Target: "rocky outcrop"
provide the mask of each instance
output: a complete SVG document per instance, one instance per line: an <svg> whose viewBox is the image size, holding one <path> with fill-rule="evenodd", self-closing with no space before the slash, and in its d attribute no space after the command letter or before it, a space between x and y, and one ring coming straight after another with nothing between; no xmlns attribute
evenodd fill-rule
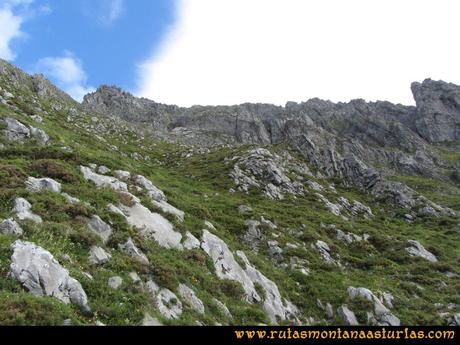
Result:
<svg viewBox="0 0 460 345"><path fill-rule="evenodd" d="M92 246L90 249L89 261L91 264L98 265L102 265L106 263L110 260L111 256L110 254L106 252L103 248L96 246Z"/></svg>
<svg viewBox="0 0 460 345"><path fill-rule="evenodd" d="M161 315L167 319L178 319L182 315L183 309L182 303L174 293L168 289L164 288L160 288L156 283L152 281L148 281L146 284L147 289L150 293L154 299L155 305Z"/></svg>
<svg viewBox="0 0 460 345"><path fill-rule="evenodd" d="M198 298L193 290L184 284L179 284L178 290L179 294L187 305L188 305L194 310L200 314L204 314L205 312L205 308L203 302Z"/></svg>
<svg viewBox="0 0 460 345"><path fill-rule="evenodd" d="M113 231L111 227L106 223L99 217L99 216L95 215L89 219L87 224L88 228L101 238L104 243L108 243L107 242L112 234Z"/></svg>
<svg viewBox="0 0 460 345"><path fill-rule="evenodd" d="M341 305L337 310L337 312L342 321L344 325L349 326L357 326L360 324L359 323L353 311L352 311L345 305Z"/></svg>
<svg viewBox="0 0 460 345"><path fill-rule="evenodd" d="M0 233L6 235L21 236L23 233L23 231L19 224L13 219L7 219L5 220L0 222Z"/></svg>
<svg viewBox="0 0 460 345"><path fill-rule="evenodd" d="M16 218L20 220L30 220L36 223L42 223L42 218L31 211L32 206L26 199L22 198L19 198L15 199L14 204L13 213L15 213Z"/></svg>
<svg viewBox="0 0 460 345"><path fill-rule="evenodd" d="M126 183L121 181L114 177L102 175L95 173L90 167L80 166L80 170L86 180L91 181L96 184L97 187L102 188L109 188L114 190L127 192L128 188Z"/></svg>
<svg viewBox="0 0 460 345"><path fill-rule="evenodd" d="M239 251L235 254L244 262L245 268L243 269L235 259L233 254L223 240L204 229L202 240L202 248L212 259L215 267L217 276L221 279L227 279L239 282L242 286L245 292L245 298L250 303L262 301L264 309L273 324L277 324L278 320L295 320L298 312L297 308L287 300L282 298L275 283L266 277L251 264L244 253ZM264 289L264 296L260 296L255 287L256 283Z"/></svg>
<svg viewBox="0 0 460 345"><path fill-rule="evenodd" d="M6 139L10 141L22 141L26 139L30 138L30 129L16 119L7 117L9 118L0 119L0 123L5 127L1 132Z"/></svg>
<svg viewBox="0 0 460 345"><path fill-rule="evenodd" d="M417 108L415 123L413 124L414 128L423 138L432 143L449 142L460 140L460 87L453 84L427 79L420 83L413 83L411 87L416 102Z"/></svg>
<svg viewBox="0 0 460 345"><path fill-rule="evenodd" d="M29 177L26 181L26 187L28 191L33 192L52 191L50 192L60 193L61 191L61 184L58 182L50 178L39 178Z"/></svg>
<svg viewBox="0 0 460 345"><path fill-rule="evenodd" d="M360 287L361 288L348 287L347 291L351 299L355 299L356 297L360 297L365 299L373 303L373 308L372 315L370 315L369 320L371 324L373 323L378 325L389 326L400 326L400 321L380 300L377 296L376 296L368 289Z"/></svg>
<svg viewBox="0 0 460 345"><path fill-rule="evenodd" d="M435 255L425 249L418 241L414 240L410 240L407 242L408 246L407 248L406 246L406 250L411 256L420 257L427 260L431 262L436 262L438 261Z"/></svg>
<svg viewBox="0 0 460 345"><path fill-rule="evenodd" d="M73 303L79 306L85 311L90 311L86 294L79 282L70 276L68 271L55 260L51 253L33 243L20 241L19 240L12 244L11 248L13 252L11 259L11 276L17 280L31 293L36 296L52 296L66 303Z"/></svg>
<svg viewBox="0 0 460 345"><path fill-rule="evenodd" d="M146 255L140 250L137 247L133 241L132 238L128 238L127 242L124 244L119 244L119 249L135 260L145 265L149 265L149 261Z"/></svg>
<svg viewBox="0 0 460 345"><path fill-rule="evenodd" d="M243 157L233 157L231 161L237 160L230 175L239 191L248 192L251 187L260 188L267 197L274 199L283 199L286 193L294 195L303 195L304 191L303 185L298 181L294 181L286 175L289 173L297 173L300 180L302 175L310 174L308 167L304 164L294 162L293 158L286 152L284 157L271 153L268 149L258 148L247 152Z"/></svg>

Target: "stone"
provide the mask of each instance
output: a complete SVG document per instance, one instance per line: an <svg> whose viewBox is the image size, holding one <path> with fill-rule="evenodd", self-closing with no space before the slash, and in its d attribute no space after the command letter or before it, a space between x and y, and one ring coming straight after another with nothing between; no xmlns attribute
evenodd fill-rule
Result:
<svg viewBox="0 0 460 345"><path fill-rule="evenodd" d="M116 170L112 173L114 173L114 176L120 180L125 181L130 179L131 177L131 173L128 171L120 170Z"/></svg>
<svg viewBox="0 0 460 345"><path fill-rule="evenodd" d="M359 323L353 311L352 311L345 305L341 305L337 310L337 312L339 316L342 320L344 325L349 326L357 326L360 324Z"/></svg>
<svg viewBox="0 0 460 345"><path fill-rule="evenodd" d="M31 134L29 128L17 120L13 118L0 119L0 123L3 122L6 127L1 132L6 139L10 141L22 141L29 138Z"/></svg>
<svg viewBox="0 0 460 345"><path fill-rule="evenodd" d="M225 304L218 300L219 299L213 298L213 301L224 315L229 318L233 318L232 314L231 313Z"/></svg>
<svg viewBox="0 0 460 345"><path fill-rule="evenodd" d="M116 290L121 286L123 282L122 278L118 276L115 276L108 279L108 285L111 289Z"/></svg>
<svg viewBox="0 0 460 345"><path fill-rule="evenodd" d="M200 241L192 234L188 231L186 233L185 241L184 239L183 245L185 249L191 250L195 249L200 248Z"/></svg>
<svg viewBox="0 0 460 345"><path fill-rule="evenodd" d="M97 215L93 215L89 220L87 224L88 228L96 234L101 238L104 244L107 243L112 233L112 228L106 223L98 216Z"/></svg>
<svg viewBox="0 0 460 345"><path fill-rule="evenodd" d="M163 324L157 319L152 317L150 314L146 313L145 312L142 322L142 326L162 326Z"/></svg>
<svg viewBox="0 0 460 345"><path fill-rule="evenodd" d="M158 285L151 281L145 283L148 290L154 299L155 305L158 310L163 317L170 320L177 319L182 315L183 309L182 303L174 293L168 289L158 287Z"/></svg>
<svg viewBox="0 0 460 345"><path fill-rule="evenodd" d="M111 170L105 166L102 165L98 167L97 172L100 174L105 175L111 172Z"/></svg>
<svg viewBox="0 0 460 345"><path fill-rule="evenodd" d="M203 302L198 298L193 290L184 284L179 284L178 291L184 302L188 305L194 310L200 314L204 314L205 312L205 308Z"/></svg>
<svg viewBox="0 0 460 345"><path fill-rule="evenodd" d="M338 240L342 241L346 244L351 244L355 242L360 242L369 238L366 234L364 236L360 236L350 232L346 233L339 229L336 229L336 236Z"/></svg>
<svg viewBox="0 0 460 345"><path fill-rule="evenodd" d="M42 123L43 121L42 117L38 115L31 115L30 118L37 123Z"/></svg>
<svg viewBox="0 0 460 345"><path fill-rule="evenodd" d="M250 207L246 205L240 205L238 208L239 213L242 214L246 215L247 214L251 214L253 211L254 210Z"/></svg>
<svg viewBox="0 0 460 345"><path fill-rule="evenodd" d="M102 265L108 262L112 256L108 253L102 248L97 246L92 246L90 249L89 261L91 264L98 265Z"/></svg>
<svg viewBox="0 0 460 345"><path fill-rule="evenodd" d="M146 255L139 250L136 246L134 242L130 236L125 244L119 244L119 249L131 257L135 260L145 265L149 265L149 261Z"/></svg>
<svg viewBox="0 0 460 345"><path fill-rule="evenodd" d="M327 303L325 309L326 315L329 320L333 319L334 317L334 313L332 305L329 303Z"/></svg>
<svg viewBox="0 0 460 345"><path fill-rule="evenodd" d="M39 192L46 191L50 191L56 193L60 193L61 191L61 184L58 182L50 178L39 178L29 177L26 181L26 186L27 190L34 193Z"/></svg>
<svg viewBox="0 0 460 345"><path fill-rule="evenodd" d="M135 183L144 188L144 189L150 193L148 193L150 198L157 201L167 201L165 194L158 188L149 180L143 176L141 175L136 175L134 178Z"/></svg>
<svg viewBox="0 0 460 345"><path fill-rule="evenodd" d="M32 206L31 205L26 199L22 198L16 198L14 204L13 213L15 213L16 217L20 220L30 220L36 223L42 223L42 218L31 211Z"/></svg>
<svg viewBox="0 0 460 345"><path fill-rule="evenodd" d="M319 240L314 244L317 249L319 253L321 258L325 263L330 264L335 264L340 265L339 262L333 259L330 253L330 248L327 243L321 240Z"/></svg>
<svg viewBox="0 0 460 345"><path fill-rule="evenodd" d="M259 227L262 224L258 221L254 220L247 220L245 223L247 230L244 236L244 239L248 245L249 246L253 249L257 249L262 241L263 237L262 233Z"/></svg>
<svg viewBox="0 0 460 345"><path fill-rule="evenodd" d="M173 225L165 218L158 213L154 213L140 203L135 203L132 207L124 206L120 206L120 208L124 214L129 225L135 227L144 238L149 238L154 240L164 247L169 248L183 249L181 242L182 238L182 235L174 229Z"/></svg>
<svg viewBox="0 0 460 345"><path fill-rule="evenodd" d="M80 166L80 170L86 180L91 181L96 184L97 187L102 188L109 188L118 191L124 192L128 192L128 188L126 183L121 181L114 177L96 174L91 168Z"/></svg>
<svg viewBox="0 0 460 345"><path fill-rule="evenodd" d="M22 236L23 232L23 231L19 224L13 219L7 219L1 222L0 223L0 233L4 235Z"/></svg>
<svg viewBox="0 0 460 345"><path fill-rule="evenodd" d="M31 132L32 136L36 139L39 144L43 146L48 144L50 140L49 136L47 134L44 130L39 128L31 127Z"/></svg>
<svg viewBox="0 0 460 345"><path fill-rule="evenodd" d="M377 321L377 325L400 326L400 320L394 315L391 312L372 291L366 288L360 287L361 288L348 287L347 291L349 295L349 297L353 299L359 296L366 299L374 304L373 312L373 316Z"/></svg>
<svg viewBox="0 0 460 345"><path fill-rule="evenodd" d="M426 250L418 241L412 240L410 240L406 243L410 246L406 247L406 251L412 256L419 257L423 258L431 262L436 262L438 261L435 255Z"/></svg>
<svg viewBox="0 0 460 345"><path fill-rule="evenodd" d="M325 206L329 211L330 212L336 216L340 216L343 208L341 205L335 204L331 202L325 197L321 194L320 193L316 193L316 194L322 202L323 202Z"/></svg>
<svg viewBox="0 0 460 345"><path fill-rule="evenodd" d="M135 284L141 284L142 282L141 278L139 276L136 272L131 272L128 274L130 278L133 282Z"/></svg>
<svg viewBox="0 0 460 345"><path fill-rule="evenodd" d="M90 308L88 304L87 296L80 283L69 275L68 270L61 266L54 258L51 253L33 243L18 240L11 245L13 253L11 258L10 273L13 278L17 280L31 293L35 296L51 296L56 298L67 304L72 303L78 305L84 312L89 312Z"/></svg>
<svg viewBox="0 0 460 345"><path fill-rule="evenodd" d="M208 221L205 221L204 223L207 228L207 229L212 230L216 230L216 229L212 223Z"/></svg>
<svg viewBox="0 0 460 345"><path fill-rule="evenodd" d="M77 198L73 197L68 194L63 192L63 193L60 194L71 204L77 204L82 202Z"/></svg>

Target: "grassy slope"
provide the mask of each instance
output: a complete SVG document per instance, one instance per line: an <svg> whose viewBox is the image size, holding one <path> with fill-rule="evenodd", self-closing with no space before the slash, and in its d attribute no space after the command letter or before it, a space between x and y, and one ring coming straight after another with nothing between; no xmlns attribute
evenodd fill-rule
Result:
<svg viewBox="0 0 460 345"><path fill-rule="evenodd" d="M458 219L420 219L410 225L400 218L391 205L377 204L368 196L354 190L337 186L338 194L367 203L376 215L370 220L358 219L344 220L330 214L316 199L313 191L305 197L274 202L263 197L256 191L247 194L227 192L232 185L224 159L247 148L215 149L209 154L180 158L184 148L147 138L141 140L130 130L117 131L117 124L101 120L107 126L103 135L107 142L118 147L119 151L110 150L107 144L94 135L95 122L87 115L78 115L72 123L67 120L68 105L59 111L52 110L49 104L42 102L40 111L16 98L12 102L20 108L15 112L0 104L0 117L12 116L25 123L43 128L52 137L53 145L39 149L31 140L25 144L12 145L0 153L0 218L10 217L14 198L24 196L32 203L34 211L43 217L44 224L24 223L24 238L47 249L83 284L95 316L83 316L75 307L65 305L52 298L36 298L23 291L20 285L7 276L11 254L9 246L15 239L0 234L0 324L60 324L69 317L76 323L91 323L98 319L107 324L139 324L145 310L168 324L194 324L197 319L205 324L224 323L250 324L268 322L259 305L242 303L240 286L231 282L218 280L213 273L214 268L208 257L201 250L187 251L166 250L149 241L144 241L119 217L106 211L107 202L118 203L120 199L116 192L109 190L94 191L94 186L83 180L78 168L79 164L96 163L145 175L164 191L172 204L186 212L185 223L176 225L183 233L188 230L197 236L201 235L205 220L211 221L217 228L216 232L231 248L244 250L252 263L268 277L277 283L282 294L301 308L303 316L320 320L325 316L315 303L317 298L336 307L347 301L346 288L351 285L368 287L373 291L391 291L396 298L394 313L406 324L437 324L441 322L433 303L459 303L460 282L458 278L446 278L444 272L449 271L460 274L460 255ZM236 209L241 204L251 205L256 216L262 215L278 224L279 243L305 243L305 248L283 252L286 258L292 255L308 260L311 273L308 277L294 270L278 268L263 255L265 248L259 253L249 250L241 239L245 219ZM204 317L188 309L180 320L172 321L163 320L153 307L149 296L131 282L127 274L132 271L138 272L144 281L152 276L161 285L176 291L178 283L183 282L195 288L207 308ZM114 236L106 247L114 257L102 268L91 267L87 261L89 247L93 244L103 245L86 229L81 217L96 213L115 228ZM451 186L419 178L401 176L402 180L434 200L459 210L460 191ZM23 186L26 176L50 176L63 183L64 191L89 203L89 207L68 205L63 197L51 193L29 194ZM324 265L310 245L318 239L326 241L341 258L344 269ZM130 235L150 259L151 267L140 266L116 249ZM371 234L370 242L346 246L320 224L335 224L344 231ZM440 262L435 264L419 259L410 258L404 251L406 239L417 239L438 256ZM217 297L227 305L235 318L229 321L212 302L212 297ZM124 280L122 287L115 292L107 288L107 278L119 274ZM12 89L12 93L26 100L35 97L23 89ZM44 125L36 125L27 115L38 112L44 119ZM134 151L150 160L142 162L131 157ZM74 153L64 153L60 146L72 147ZM288 229L301 230L301 234L294 236ZM90 280L81 273L89 272L95 279ZM362 315L358 305L352 305L358 315ZM439 285L444 280L448 286Z"/></svg>

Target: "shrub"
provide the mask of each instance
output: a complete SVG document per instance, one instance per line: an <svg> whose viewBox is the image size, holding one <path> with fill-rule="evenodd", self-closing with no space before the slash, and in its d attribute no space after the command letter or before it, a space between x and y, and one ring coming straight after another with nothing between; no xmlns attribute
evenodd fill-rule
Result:
<svg viewBox="0 0 460 345"><path fill-rule="evenodd" d="M61 163L54 160L46 159L42 159L35 161L30 165L30 169L35 172L43 176L58 179L64 182L71 183L78 182L78 178L74 175L72 171Z"/></svg>

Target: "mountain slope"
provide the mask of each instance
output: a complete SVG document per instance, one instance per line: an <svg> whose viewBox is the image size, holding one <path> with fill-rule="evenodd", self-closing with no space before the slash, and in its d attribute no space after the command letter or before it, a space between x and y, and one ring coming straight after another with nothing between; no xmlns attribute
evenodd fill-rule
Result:
<svg viewBox="0 0 460 345"><path fill-rule="evenodd" d="M418 107L356 101L343 105L317 100L281 107L249 104L230 107L195 107L184 109L134 97L115 88L102 87L79 105L40 76L29 76L12 66L0 61L0 220L11 219L0 224L0 324L153 324L255 324L262 323L341 324L353 322L351 311L362 324L452 324L459 310L459 227L460 195L455 173L459 166L458 133L450 129L458 127L457 86L429 81L414 86ZM36 253L57 260L51 264L59 274L36 266ZM28 200L32 209L27 210L18 198Z"/></svg>

